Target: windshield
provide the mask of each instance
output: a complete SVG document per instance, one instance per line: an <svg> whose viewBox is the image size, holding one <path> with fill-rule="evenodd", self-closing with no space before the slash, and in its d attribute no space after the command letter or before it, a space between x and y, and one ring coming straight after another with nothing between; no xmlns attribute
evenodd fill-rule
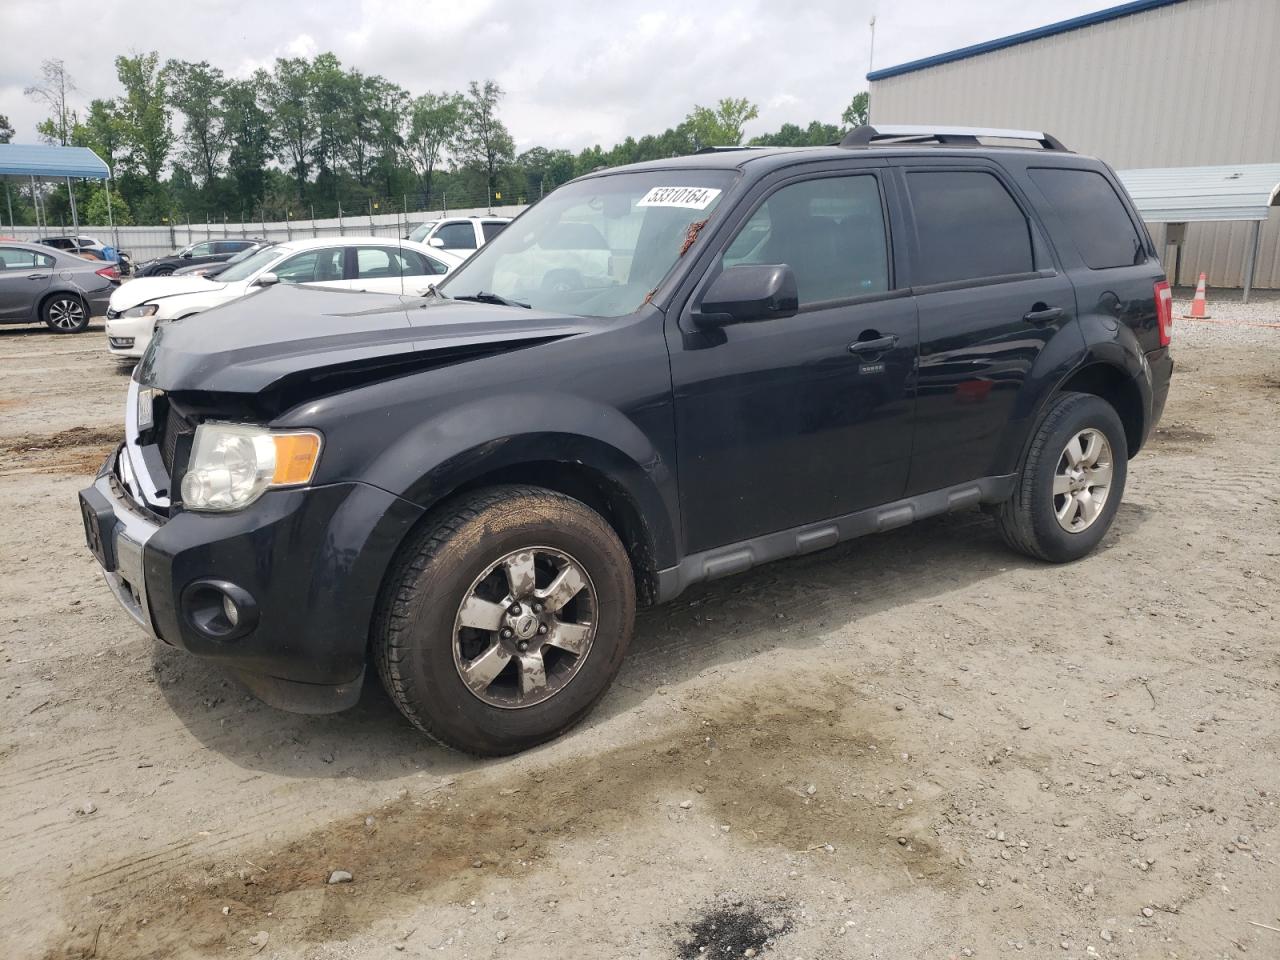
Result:
<svg viewBox="0 0 1280 960"><path fill-rule="evenodd" d="M432 220L421 224L414 228L408 235L406 239L419 243L423 242L432 229L439 221Z"/></svg>
<svg viewBox="0 0 1280 960"><path fill-rule="evenodd" d="M254 254L266 248L257 246L248 247L235 254L225 262L228 266L240 263Z"/></svg>
<svg viewBox="0 0 1280 960"><path fill-rule="evenodd" d="M231 265L217 275L217 282L235 282L247 279L274 260L279 256L279 251L273 246L259 249L246 258L237 262L228 261Z"/></svg>
<svg viewBox="0 0 1280 960"><path fill-rule="evenodd" d="M728 170L659 170L605 175L571 183L553 192L486 244L440 286L442 293L453 298L492 294L548 311L586 316L615 317L636 311L660 284L682 254L691 225L706 221L713 213L734 175Z"/></svg>

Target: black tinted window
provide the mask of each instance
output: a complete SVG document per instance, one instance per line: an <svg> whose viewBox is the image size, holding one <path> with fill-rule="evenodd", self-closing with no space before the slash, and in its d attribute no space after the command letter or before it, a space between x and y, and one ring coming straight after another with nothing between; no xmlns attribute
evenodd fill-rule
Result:
<svg viewBox="0 0 1280 960"><path fill-rule="evenodd" d="M888 289L888 262L880 193L874 176L861 175L803 181L780 188L748 219L723 255L724 265L787 263L796 275L800 303L844 299Z"/></svg>
<svg viewBox="0 0 1280 960"><path fill-rule="evenodd" d="M919 256L913 272L913 284L924 285L1032 272L1034 266L1029 225L1023 213L1003 185L994 175L979 171L912 171L907 177L919 244Z"/></svg>
<svg viewBox="0 0 1280 960"><path fill-rule="evenodd" d="M433 236L441 240L445 248L458 249L476 249L476 242L474 228L470 222L460 222L443 225Z"/></svg>
<svg viewBox="0 0 1280 960"><path fill-rule="evenodd" d="M1131 265L1145 260L1146 254L1142 240L1115 190L1105 177L1096 171L1056 168L1035 168L1028 171L1031 178L1055 209L1085 263L1092 269Z"/></svg>
<svg viewBox="0 0 1280 960"><path fill-rule="evenodd" d="M505 228L508 224L501 222L483 222L481 226L483 235L486 243L491 240Z"/></svg>

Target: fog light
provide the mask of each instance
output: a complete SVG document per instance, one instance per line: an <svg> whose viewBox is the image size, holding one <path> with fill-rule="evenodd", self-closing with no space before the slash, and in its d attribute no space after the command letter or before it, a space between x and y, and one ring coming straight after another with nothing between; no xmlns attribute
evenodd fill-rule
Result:
<svg viewBox="0 0 1280 960"><path fill-rule="evenodd" d="M224 642L238 640L253 631L258 621L258 607L252 596L242 588L225 580L203 579L188 584L181 594L181 608L185 622L203 637Z"/></svg>
<svg viewBox="0 0 1280 960"><path fill-rule="evenodd" d="M224 616L233 628L238 624L239 618L239 611L231 597L225 593L222 598L222 605Z"/></svg>

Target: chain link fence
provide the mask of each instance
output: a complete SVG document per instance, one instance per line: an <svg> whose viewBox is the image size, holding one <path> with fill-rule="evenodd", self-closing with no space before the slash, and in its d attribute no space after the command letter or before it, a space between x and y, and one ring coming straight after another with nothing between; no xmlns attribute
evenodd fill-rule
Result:
<svg viewBox="0 0 1280 960"><path fill-rule="evenodd" d="M206 240L256 238L278 241L314 237L403 237L420 223L444 217L516 217L528 204L516 204L387 213L353 213L329 219L287 219L282 221L214 222L180 222L157 226L130 226L82 225L75 231L78 235L93 237L129 254L136 263L169 254L190 244ZM14 239L35 242L44 237L73 233L70 228L61 231L54 227L6 226L3 231Z"/></svg>

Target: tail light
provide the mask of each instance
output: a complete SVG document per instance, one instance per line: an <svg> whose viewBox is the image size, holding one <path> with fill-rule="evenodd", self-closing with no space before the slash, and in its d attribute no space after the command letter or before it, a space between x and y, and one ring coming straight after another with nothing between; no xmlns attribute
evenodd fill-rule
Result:
<svg viewBox="0 0 1280 960"><path fill-rule="evenodd" d="M1171 339L1173 317L1172 294L1169 282L1161 279L1154 284L1154 295L1160 343L1161 347L1170 345Z"/></svg>
<svg viewBox="0 0 1280 960"><path fill-rule="evenodd" d="M120 271L116 265L110 265L103 268L96 270L95 274L108 280L118 282L120 278Z"/></svg>

